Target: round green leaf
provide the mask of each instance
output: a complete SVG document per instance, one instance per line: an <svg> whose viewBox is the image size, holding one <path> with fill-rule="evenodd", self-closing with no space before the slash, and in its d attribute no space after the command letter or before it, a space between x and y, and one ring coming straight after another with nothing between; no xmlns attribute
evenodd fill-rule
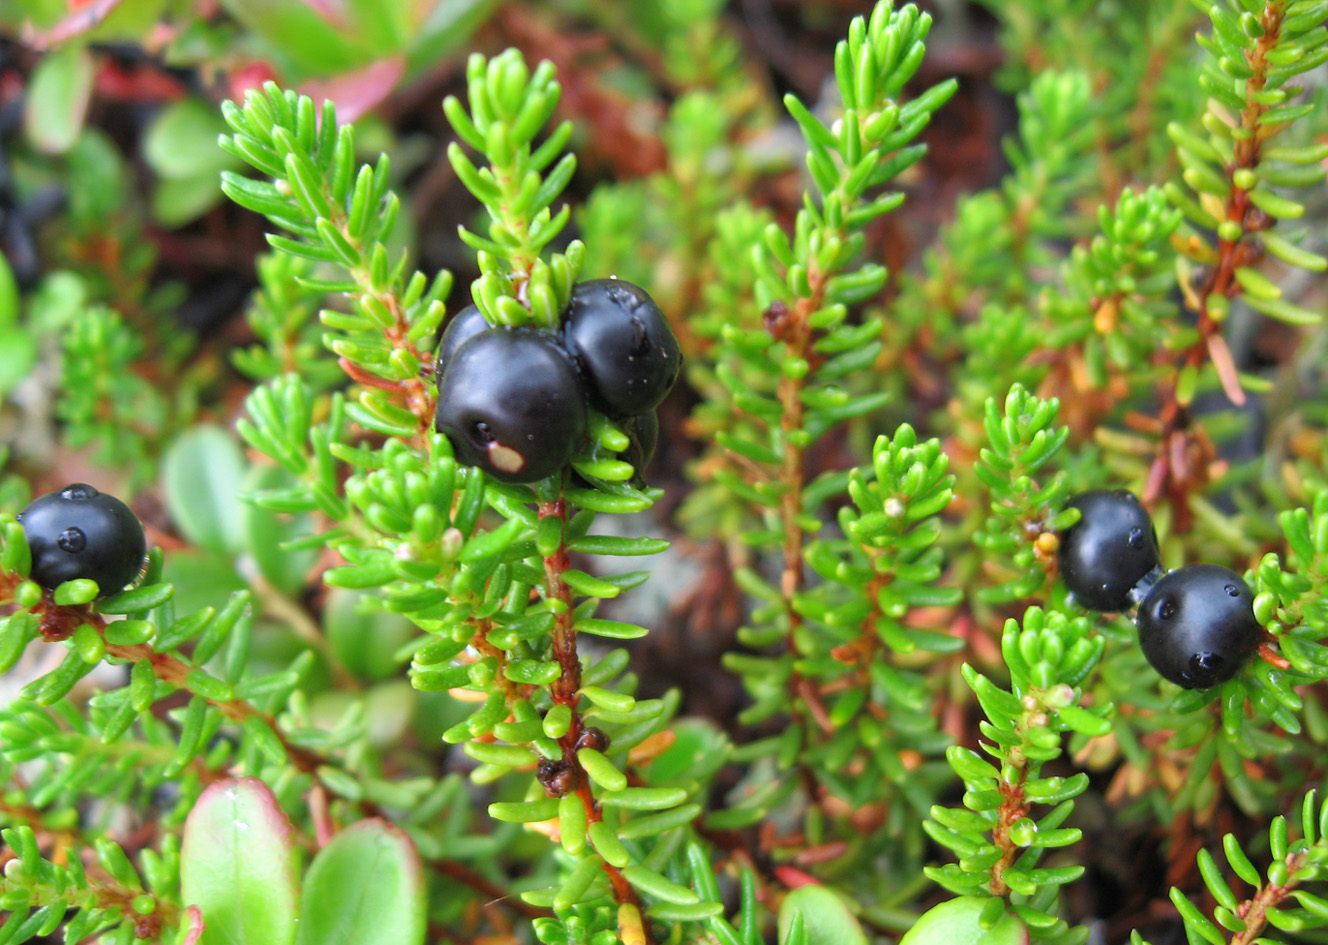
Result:
<svg viewBox="0 0 1328 945"><path fill-rule="evenodd" d="M35 337L17 328L9 328L5 344L0 347L0 397L2 397L24 380L31 372L36 363L38 355L38 345ZM9 273L7 268L0 275ZM0 256L0 266L4 259Z"/></svg>
<svg viewBox="0 0 1328 945"><path fill-rule="evenodd" d="M46 275L36 289L27 300L27 323L34 331L51 333L61 331L84 309L88 300L89 290L84 280L75 273L65 270L57 270Z"/></svg>
<svg viewBox="0 0 1328 945"><path fill-rule="evenodd" d="M302 894L297 945L419 945L424 942L426 927L426 896L421 863L412 841L402 830L381 820L371 819L358 821L335 836L315 857L306 876Z"/></svg>
<svg viewBox="0 0 1328 945"><path fill-rule="evenodd" d="M184 550L171 553L166 562L163 579L170 582L175 588L174 600L176 613L182 615L191 614L208 606L221 606L230 593L245 589L246 585L236 572L232 561L227 557L206 551Z"/></svg>
<svg viewBox="0 0 1328 945"><path fill-rule="evenodd" d="M795 913L800 913L809 945L867 945L868 938L840 895L823 886L807 885L794 890L784 897L778 916L779 942L785 942ZM954 944L965 940L955 938Z"/></svg>
<svg viewBox="0 0 1328 945"><path fill-rule="evenodd" d="M306 576L315 563L319 552L312 548L294 551L283 550L280 544L313 531L309 515L287 515L277 513L251 502L240 502L240 522L245 550L252 556L264 578L288 596L296 595L304 586ZM274 465L254 465L245 480L242 491L248 493L294 485L294 478L284 468Z"/></svg>
<svg viewBox="0 0 1328 945"><path fill-rule="evenodd" d="M366 731L370 744L381 749L396 745L404 735L414 715L418 693L405 679L390 679L371 686L365 693L355 693L342 689L331 689L317 694L312 701L312 719L318 727L331 731L357 699L363 699Z"/></svg>
<svg viewBox="0 0 1328 945"><path fill-rule="evenodd" d="M152 190L151 203L153 218L164 227L179 228L197 219L223 199L219 181L216 174L205 175L183 178L162 178Z"/></svg>
<svg viewBox="0 0 1328 945"><path fill-rule="evenodd" d="M1029 945L1030 939L1028 929L1020 919L1011 914L1006 914L989 929L983 929L979 919L988 900L976 897L961 897L941 903L925 913L901 940L899 945L951 945L962 942L978 945Z"/></svg>
<svg viewBox="0 0 1328 945"><path fill-rule="evenodd" d="M675 781L705 781L727 762L732 748L728 736L710 721L696 718L678 720L670 726L675 736L675 742L648 764L646 781L652 785L668 785Z"/></svg>
<svg viewBox="0 0 1328 945"><path fill-rule="evenodd" d="M404 617L369 605L363 592L334 587L328 591L323 618L324 631L338 662L355 675L370 680L382 680L399 673L403 664L393 657L398 649L417 634L415 627Z"/></svg>
<svg viewBox="0 0 1328 945"><path fill-rule="evenodd" d="M146 134L142 144L145 160L160 177L176 179L210 176L219 195L219 175L221 170L237 167L237 161L218 146L218 136L228 130L219 112L200 100L186 98L173 103L161 111Z"/></svg>
<svg viewBox="0 0 1328 945"><path fill-rule="evenodd" d="M24 119L26 135L40 151L53 154L63 153L72 146L84 121L94 81L94 63L85 45L69 44L39 60L28 85Z"/></svg>
<svg viewBox="0 0 1328 945"><path fill-rule="evenodd" d="M97 226L115 213L125 200L129 184L124 159L108 135L93 126L83 130L66 156L67 174L68 210L70 217L86 227Z"/></svg>
<svg viewBox="0 0 1328 945"><path fill-rule="evenodd" d="M181 860L182 897L184 904L199 907L206 927L197 945L291 945L295 940L298 873L292 827L267 786L257 779L231 779L214 783L202 793L186 820Z"/></svg>
<svg viewBox="0 0 1328 945"><path fill-rule="evenodd" d="M240 522L242 511L237 492L245 471L244 457L236 440L218 425L200 425L187 430L178 437L166 453L163 462L163 494L171 517L188 540L209 550L220 553L237 553L243 546Z"/></svg>

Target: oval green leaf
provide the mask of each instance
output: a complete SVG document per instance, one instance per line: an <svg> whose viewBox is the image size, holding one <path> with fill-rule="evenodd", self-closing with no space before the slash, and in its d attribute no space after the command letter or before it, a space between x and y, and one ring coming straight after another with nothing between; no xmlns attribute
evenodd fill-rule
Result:
<svg viewBox="0 0 1328 945"><path fill-rule="evenodd" d="M257 779L230 779L214 783L202 793L186 820L181 861L182 898L185 904L199 907L206 927L198 941L199 945L291 945L295 939L298 874L292 827L267 786Z"/></svg>
<svg viewBox="0 0 1328 945"><path fill-rule="evenodd" d="M73 145L83 124L92 89L95 69L92 58L85 45L69 44L38 61L28 86L24 117L25 130L29 138L38 149L46 153L62 154Z"/></svg>
<svg viewBox="0 0 1328 945"><path fill-rule="evenodd" d="M867 945L868 939L862 928L841 897L824 886L808 885L795 889L784 898L778 916L779 942L786 943L795 913L800 914L808 945Z"/></svg>
<svg viewBox="0 0 1328 945"><path fill-rule="evenodd" d="M235 553L242 549L241 505L238 499L239 486L245 471L244 457L236 440L220 426L200 425L187 430L178 437L166 453L163 462L163 495L172 518L189 541L217 553Z"/></svg>
<svg viewBox="0 0 1328 945"><path fill-rule="evenodd" d="M310 516L306 514L289 515L281 514L248 501L240 503L240 525L245 548L253 558L263 576L286 595L294 597L304 586L306 577L316 561L320 549L311 548L289 551L282 548L282 543L307 535L314 530ZM294 477L281 466L263 464L252 467L244 483L243 492L252 493L267 489L286 488L295 485Z"/></svg>
<svg viewBox="0 0 1328 945"><path fill-rule="evenodd" d="M396 657L397 651L418 633L414 625L400 615L369 605L368 595L360 591L334 587L328 591L323 614L324 633L338 662L357 677L373 681L384 680L401 673L402 661Z"/></svg>
<svg viewBox="0 0 1328 945"><path fill-rule="evenodd" d="M988 900L976 897L961 897L941 903L925 913L901 940L899 945L951 945L962 942L978 945L1029 945L1030 939L1028 929L1020 919L1010 914L1005 915L989 929L982 929L980 917Z"/></svg>
<svg viewBox="0 0 1328 945"><path fill-rule="evenodd" d="M712 776L728 761L733 746L727 735L712 722L698 718L688 718L674 722L671 728L675 736L673 744L650 762L647 768L647 782L652 785L663 786L694 780L704 782Z"/></svg>
<svg viewBox="0 0 1328 945"><path fill-rule="evenodd" d="M219 197L219 177L221 170L237 168L238 161L217 145L218 136L229 130L217 109L197 99L185 98L163 108L145 135L142 144L144 158L152 169L162 178L179 179L209 177Z"/></svg>
<svg viewBox="0 0 1328 945"><path fill-rule="evenodd" d="M377 818L359 821L337 834L316 856L307 873L302 894L297 945L422 945L426 930L426 897L420 858L410 838L400 829Z"/></svg>

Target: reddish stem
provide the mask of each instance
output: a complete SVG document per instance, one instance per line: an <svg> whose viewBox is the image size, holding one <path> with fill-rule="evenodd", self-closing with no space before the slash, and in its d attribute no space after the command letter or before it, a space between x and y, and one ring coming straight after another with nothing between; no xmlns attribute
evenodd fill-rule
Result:
<svg viewBox="0 0 1328 945"><path fill-rule="evenodd" d="M587 728L578 710L581 681L581 664L577 650L572 590L563 579L563 575L570 567L570 557L565 543L561 542L554 553L544 558L547 600L560 602L552 634L552 648L554 657L561 667L561 675L548 687L554 704L567 706L571 712L571 722L567 731L558 741L562 754L563 788L577 796L584 809L588 826L602 820L601 810L594 798L589 779L579 761L578 752L584 738L593 737L594 731ZM604 860L603 869L609 880L615 900L620 906L631 906L643 915L640 899L619 868ZM540 503L538 511L540 520L552 516L566 520L568 510L565 499L561 497L553 501ZM642 923L641 932L644 945L655 945L649 923Z"/></svg>
<svg viewBox="0 0 1328 945"><path fill-rule="evenodd" d="M1207 360L1213 363L1229 399L1239 406L1246 399L1225 343L1221 341L1221 315L1214 317L1213 298L1238 296L1242 290L1235 277L1236 270L1257 260L1260 251L1245 238L1270 227L1273 221L1252 204L1248 192L1231 180L1225 203L1224 221L1239 224L1240 234L1234 241L1217 236L1216 259L1196 293L1199 338L1183 352L1169 379L1161 387L1161 436L1159 450L1147 480L1143 501L1152 506L1165 495L1172 505L1178 530L1187 531L1191 518L1188 495L1207 473L1194 459L1204 459L1204 443L1195 441L1190 434L1190 412L1180 399L1180 388L1187 373L1199 370ZM1234 163L1228 170L1229 178L1239 169L1257 168L1262 140L1259 123L1267 107L1256 101L1266 84L1269 67L1267 55L1278 43L1284 12L1284 2L1268 2L1260 19L1264 33L1246 59L1253 74L1246 81L1246 106L1240 114L1240 133L1234 137ZM1200 447L1200 456L1193 456L1195 446Z"/></svg>

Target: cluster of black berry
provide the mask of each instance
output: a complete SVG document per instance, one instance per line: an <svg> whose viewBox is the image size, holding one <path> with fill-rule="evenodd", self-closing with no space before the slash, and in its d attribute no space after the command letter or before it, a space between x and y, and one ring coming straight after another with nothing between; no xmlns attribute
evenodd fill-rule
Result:
<svg viewBox="0 0 1328 945"><path fill-rule="evenodd" d="M586 433L589 406L621 422L633 444L623 455L639 469L653 451L659 427L654 411L674 385L681 365L681 350L664 314L644 290L620 279L600 279L576 284L559 332L530 327L490 326L476 306L466 307L450 321L440 340L435 368L438 386L435 428L449 438L458 461L482 468L500 481L520 483L537 481L560 471L576 454Z"/></svg>
<svg viewBox="0 0 1328 945"><path fill-rule="evenodd" d="M124 502L85 483L76 483L33 500L18 516L31 553L30 579L44 587L53 589L65 581L95 580L102 596L118 593L139 574L146 551L146 542L143 526Z"/></svg>
<svg viewBox="0 0 1328 945"><path fill-rule="evenodd" d="M1144 655L1161 676L1187 689L1208 688L1232 678L1256 649L1262 630L1253 613L1253 595L1241 576L1224 567L1208 564L1191 565L1164 574L1160 565L1157 537L1149 515L1136 496L1127 491L1093 490L1074 497L1067 505L1079 510L1082 518L1061 535L1058 555L1061 575L1076 601L1091 610L1124 612L1137 603L1135 621Z"/></svg>

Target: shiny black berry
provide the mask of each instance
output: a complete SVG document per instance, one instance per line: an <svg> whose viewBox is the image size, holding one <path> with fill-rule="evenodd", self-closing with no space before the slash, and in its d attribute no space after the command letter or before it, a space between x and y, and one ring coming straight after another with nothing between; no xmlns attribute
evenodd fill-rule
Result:
<svg viewBox="0 0 1328 945"><path fill-rule="evenodd" d="M490 327L483 314L478 307L472 304L457 312L448 322L440 338L437 349L435 364L435 377L440 378L457 350L467 340Z"/></svg>
<svg viewBox="0 0 1328 945"><path fill-rule="evenodd" d="M1081 606L1097 611L1125 611L1133 602L1129 594L1149 572L1159 565L1159 553L1155 531L1148 513L1136 496L1126 490L1092 490L1071 498L1067 506L1080 509L1081 519L1061 535L1058 554L1060 572L1067 587Z"/></svg>
<svg viewBox="0 0 1328 945"><path fill-rule="evenodd" d="M1151 665L1166 679L1188 689L1209 688L1234 677L1257 647L1262 630L1252 611L1252 593L1240 575L1222 566L1198 563L1169 573L1159 580L1141 604L1136 618L1141 648Z"/></svg>
<svg viewBox="0 0 1328 945"><path fill-rule="evenodd" d="M118 593L138 575L147 550L143 526L122 501L83 483L76 483L33 500L19 516L31 554L30 578L44 587L53 588L64 582L77 579L88 579L96 582L102 595Z"/></svg>
<svg viewBox="0 0 1328 945"><path fill-rule="evenodd" d="M575 285L563 323L564 343L587 378L592 403L607 413L622 417L642 414L657 407L675 384L681 364L681 350L664 314L644 290L621 279L599 279Z"/></svg>
<svg viewBox="0 0 1328 945"><path fill-rule="evenodd" d="M554 474L569 462L585 432L587 417L583 384L573 363L552 334L538 329L496 327L481 331L459 345L440 378L434 427L449 438L458 461L482 468L501 481L532 482Z"/></svg>

